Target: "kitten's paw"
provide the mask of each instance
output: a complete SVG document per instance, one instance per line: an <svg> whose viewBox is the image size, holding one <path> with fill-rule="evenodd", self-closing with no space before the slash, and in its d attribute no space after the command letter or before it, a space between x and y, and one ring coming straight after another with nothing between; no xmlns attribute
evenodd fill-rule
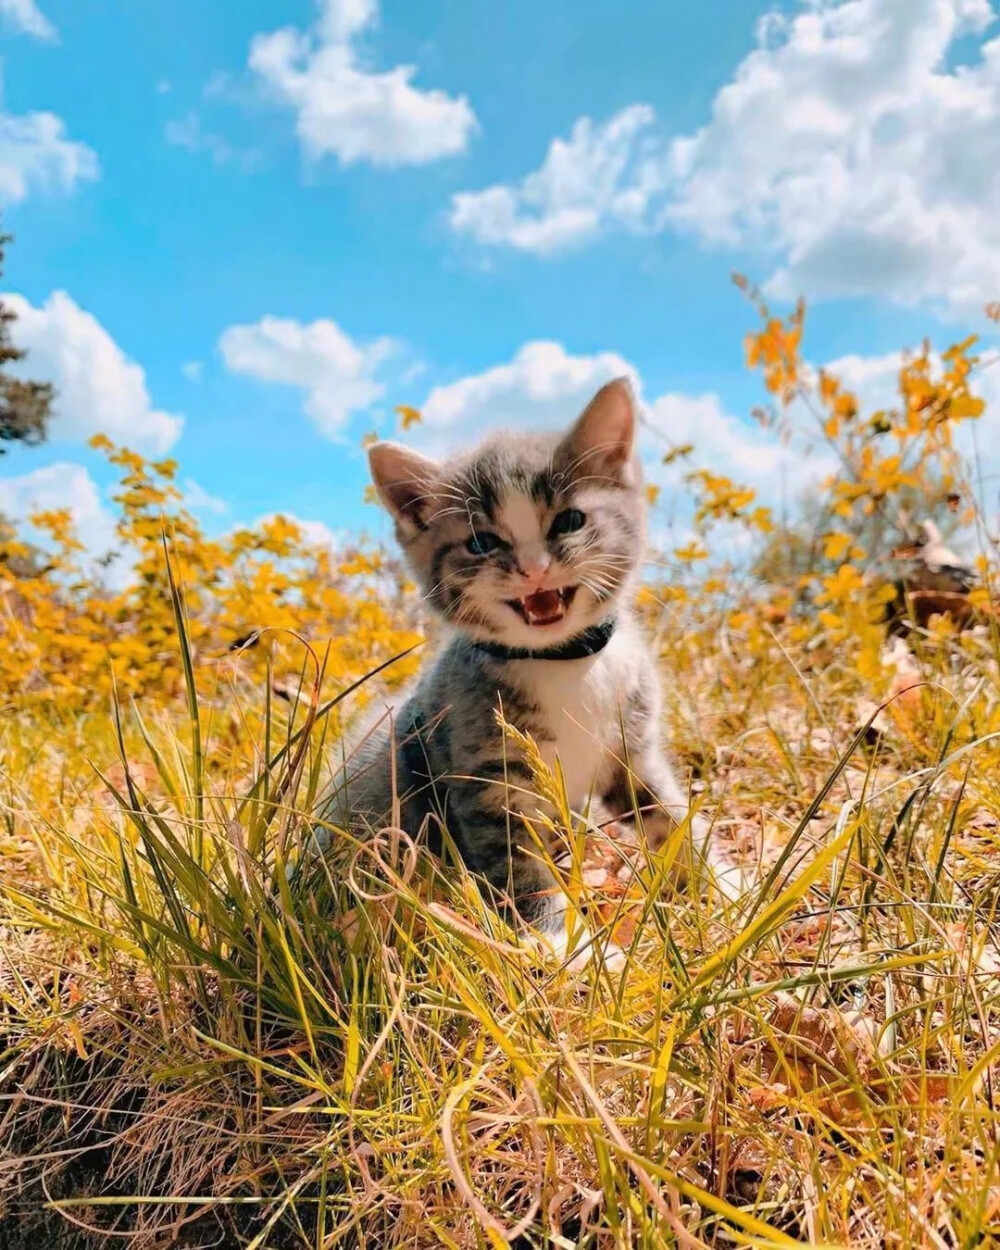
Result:
<svg viewBox="0 0 1000 1250"><path fill-rule="evenodd" d="M595 952L595 956L609 973L621 973L627 965L626 951L609 939L601 945L599 950Z"/></svg>
<svg viewBox="0 0 1000 1250"><path fill-rule="evenodd" d="M708 848L705 857L707 870L715 889L723 901L728 904L736 903L743 899L749 891L751 883L742 865L736 862L723 851L713 845Z"/></svg>
<svg viewBox="0 0 1000 1250"><path fill-rule="evenodd" d="M608 938L598 938L586 933L576 935L571 948L569 936L565 931L545 931L530 935L523 940L532 947L547 956L558 961L566 970L575 974L583 972L592 964L603 967L609 972L620 972L626 965L625 951Z"/></svg>
<svg viewBox="0 0 1000 1250"><path fill-rule="evenodd" d="M706 876L710 879L718 894L725 903L736 903L746 896L751 886L751 882L746 870L732 855L726 846L720 843L713 830L699 815L691 824L697 852L703 863Z"/></svg>

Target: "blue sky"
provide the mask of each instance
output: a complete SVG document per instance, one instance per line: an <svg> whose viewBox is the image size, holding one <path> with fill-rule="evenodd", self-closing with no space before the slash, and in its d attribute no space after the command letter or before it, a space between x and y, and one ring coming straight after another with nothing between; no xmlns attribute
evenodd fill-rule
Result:
<svg viewBox="0 0 1000 1250"><path fill-rule="evenodd" d="M712 4L420 0L254 0L210 5L180 0L0 0L0 203L15 240L4 277L34 375L54 379L61 407L46 447L14 450L0 461L0 511L68 502L94 545L108 535L107 470L84 442L94 432L175 457L210 530L282 510L338 531L385 526L360 500L366 476L359 438L370 429L392 432L397 402L425 409L424 444L444 448L491 424L566 423L610 372L630 372L653 419L678 441L695 440L701 461L749 478L767 495L803 479L802 465L754 427L747 413L761 395L742 365L742 338L754 318L728 279L734 267L767 284L777 305L801 292L810 299L809 349L816 361L841 360L845 377L877 397L891 385L896 350L929 334L940 343L983 324L981 304L1000 297L1000 28L988 0L713 0Z"/></svg>

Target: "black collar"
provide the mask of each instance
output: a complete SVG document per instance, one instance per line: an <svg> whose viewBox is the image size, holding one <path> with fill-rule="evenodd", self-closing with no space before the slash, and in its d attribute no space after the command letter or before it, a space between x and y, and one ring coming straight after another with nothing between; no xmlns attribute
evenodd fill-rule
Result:
<svg viewBox="0 0 1000 1250"><path fill-rule="evenodd" d="M475 648L495 659L506 661L515 660L571 660L589 657L597 654L607 646L614 632L616 624L614 617L600 624L593 626L560 644L539 650L511 647L488 641L478 641L473 644Z"/></svg>

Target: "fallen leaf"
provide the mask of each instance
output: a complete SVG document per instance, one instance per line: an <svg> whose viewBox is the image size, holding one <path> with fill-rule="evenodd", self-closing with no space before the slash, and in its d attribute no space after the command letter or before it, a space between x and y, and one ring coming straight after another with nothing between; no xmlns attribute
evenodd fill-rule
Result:
<svg viewBox="0 0 1000 1250"><path fill-rule="evenodd" d="M861 1114L865 1104L862 1093L869 1083L876 1054L877 1024L862 1012L843 1012L836 1008L817 1008L805 1005L793 996L782 992L775 995L775 1005L767 1021L774 1035L765 1047L771 1062L769 1082L785 1081L800 1095L817 1095L816 1105L823 1114L840 1121L855 1121Z"/></svg>

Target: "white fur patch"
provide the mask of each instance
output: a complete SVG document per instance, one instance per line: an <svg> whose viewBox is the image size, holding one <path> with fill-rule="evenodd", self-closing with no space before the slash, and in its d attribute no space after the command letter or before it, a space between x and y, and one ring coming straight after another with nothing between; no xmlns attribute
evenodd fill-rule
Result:
<svg viewBox="0 0 1000 1250"><path fill-rule="evenodd" d="M515 547L535 545L542 541L541 525L537 505L525 495L512 495L505 499L498 520L508 534Z"/></svg>
<svg viewBox="0 0 1000 1250"><path fill-rule="evenodd" d="M544 762L553 767L558 756L571 806L583 810L592 794L599 794L622 750L621 738L622 702L636 682L635 670L640 652L628 624L617 632L607 647L597 655L577 660L518 662L519 682L540 710L553 741L540 745Z"/></svg>

